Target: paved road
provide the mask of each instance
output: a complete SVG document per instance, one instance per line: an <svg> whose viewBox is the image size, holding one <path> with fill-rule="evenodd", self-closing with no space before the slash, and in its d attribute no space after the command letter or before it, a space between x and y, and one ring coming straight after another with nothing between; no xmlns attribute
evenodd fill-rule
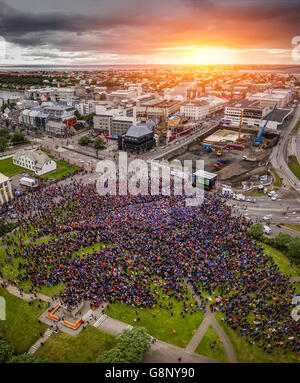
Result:
<svg viewBox="0 0 300 383"><path fill-rule="evenodd" d="M300 107L297 106L295 113L289 125L284 132L280 138L278 144L274 147L270 157L270 160L272 165L283 179L283 183L291 185L296 189L299 194L300 192L300 180L292 173L287 164L287 149L290 133L294 127L300 117Z"/></svg>

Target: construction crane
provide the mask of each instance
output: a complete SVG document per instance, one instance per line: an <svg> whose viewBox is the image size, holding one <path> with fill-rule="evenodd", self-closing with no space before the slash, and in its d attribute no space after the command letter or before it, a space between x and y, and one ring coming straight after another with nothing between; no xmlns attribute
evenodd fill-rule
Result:
<svg viewBox="0 0 300 383"><path fill-rule="evenodd" d="M243 116L243 108L241 111L240 123L239 125L238 138L239 142L241 139L241 131Z"/></svg>
<svg viewBox="0 0 300 383"><path fill-rule="evenodd" d="M274 107L268 117L265 123L260 132L256 138L254 144L254 146L258 147L258 146L263 143L262 142L261 138L264 131L275 109L276 109L277 103L276 103Z"/></svg>

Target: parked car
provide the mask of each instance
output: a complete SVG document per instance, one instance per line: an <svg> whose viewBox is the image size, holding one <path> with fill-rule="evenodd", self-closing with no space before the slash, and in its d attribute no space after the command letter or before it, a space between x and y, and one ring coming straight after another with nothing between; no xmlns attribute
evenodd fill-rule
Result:
<svg viewBox="0 0 300 383"><path fill-rule="evenodd" d="M263 218L263 220L267 220L265 221L270 220L272 219L272 215L271 214L269 215L265 215Z"/></svg>

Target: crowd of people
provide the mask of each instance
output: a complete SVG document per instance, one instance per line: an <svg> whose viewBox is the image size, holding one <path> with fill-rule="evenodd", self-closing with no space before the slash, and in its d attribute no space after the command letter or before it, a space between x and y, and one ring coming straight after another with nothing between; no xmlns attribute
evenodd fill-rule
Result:
<svg viewBox="0 0 300 383"><path fill-rule="evenodd" d="M286 275L281 274L270 256L264 254L263 248L247 236L248 222L242 217L234 216L222 198L214 194L207 194L202 204L196 207L186 207L184 196L98 196L94 183L86 186L79 181L73 181L67 185L53 185L16 198L11 202L10 211L18 216L19 229L3 240L7 247L4 262L12 264L14 259L18 261L15 279L18 283L29 280L35 288L62 284L64 288L59 297L62 303L71 309L83 300L89 300L92 309L104 302L120 302L137 307L161 307L160 293L182 302L184 310L189 304L187 286L191 287L203 303L202 308L206 307L207 295L218 297L212 306L223 311L223 320L251 344L256 344L270 353L280 349L299 353L299 324L291 318L292 300L296 290ZM49 237L38 244L37 239L44 236ZM4 215L9 206L4 206L0 215ZM32 237L30 242L24 240L25 235ZM162 308L172 310L171 304ZM96 244L104 245L96 251Z"/></svg>

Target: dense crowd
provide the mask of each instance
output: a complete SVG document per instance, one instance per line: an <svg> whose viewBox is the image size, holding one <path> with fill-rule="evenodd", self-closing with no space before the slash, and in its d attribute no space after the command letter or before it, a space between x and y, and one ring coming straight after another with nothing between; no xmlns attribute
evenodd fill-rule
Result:
<svg viewBox="0 0 300 383"><path fill-rule="evenodd" d="M64 288L59 298L70 309L83 300L89 300L92 309L105 301L112 302L119 301L137 307L161 306L160 293L173 297L187 306L187 286L191 286L205 307L208 294L220 297L213 306L224 313L223 320L242 336L246 336L250 344L256 344L269 352L275 352L278 348L299 353L299 324L291 318L292 302L295 291L287 276L281 274L270 256L265 255L262 248L247 236L248 225L243 217L232 216L230 207L217 195L207 194L202 204L196 207L186 207L184 196L98 196L94 185L84 185L80 182L74 181L67 185L55 185L15 198L9 210L18 216L19 229L4 240L7 245L5 263L17 262L16 282L30 280L35 287L63 284ZM32 240L28 243L23 240L24 235L31 235ZM43 243L36 243L36 239L48 235ZM104 244L99 250L93 250L93 245ZM84 253L84 248L92 246L90 251ZM172 310L171 304L163 308ZM0 215L5 214L6 205Z"/></svg>

